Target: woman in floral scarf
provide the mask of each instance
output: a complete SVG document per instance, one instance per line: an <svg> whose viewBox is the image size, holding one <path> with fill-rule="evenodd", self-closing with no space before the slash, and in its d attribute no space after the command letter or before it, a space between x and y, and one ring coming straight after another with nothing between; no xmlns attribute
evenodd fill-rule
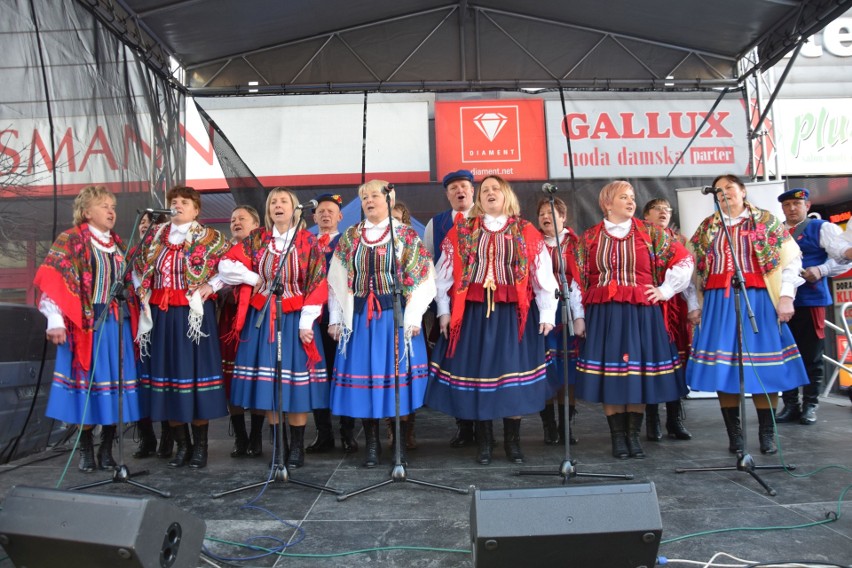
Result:
<svg viewBox="0 0 852 568"><path fill-rule="evenodd" d="M503 419L505 454L510 463L524 463L520 444L521 415L542 411L549 393L545 355L545 336L554 328L557 283L553 274L550 256L539 231L529 222L521 219L517 196L505 180L497 176L488 176L481 182L477 199L468 218L459 219L443 241L438 273L437 311L442 335L433 351L426 405L460 419L475 421L479 463L486 466L492 460L493 419Z"/></svg>
<svg viewBox="0 0 852 568"><path fill-rule="evenodd" d="M435 295L435 277L431 257L413 228L394 221L392 231L385 193L388 182L373 179L358 189L365 221L349 228L340 238L328 269L329 303L329 333L339 344L334 366L331 390L331 407L333 414L362 418L366 440L365 467L375 467L380 463L379 419L395 415L395 375L398 367L400 391L401 441L401 461L405 459L407 424L404 418L423 405L428 373L425 342L420 332L422 317ZM398 282L401 287L403 308L403 328L399 330L398 349L394 349L393 273L398 268ZM391 208L396 198L392 188L389 192ZM391 237L396 256L392 258Z"/></svg>
<svg viewBox="0 0 852 568"><path fill-rule="evenodd" d="M102 425L101 442L97 457L97 468L107 469L117 465L111 454L118 413L119 346L123 352L123 419L129 423L140 418L135 357L132 340L131 318L124 318L123 345L118 345L118 311L115 304L107 305L114 280L124 271L125 255L124 245L112 230L116 221L115 198L104 186L86 186L74 200L74 227L59 235L37 273L34 284L42 291L38 309L47 317L47 339L57 346L55 368L46 413L50 418L81 425L79 470L90 473L96 468L92 432L93 425ZM111 310L98 331L93 330L95 323L103 311Z"/></svg>
<svg viewBox="0 0 852 568"><path fill-rule="evenodd" d="M138 337L143 366L142 383L149 402L151 420L169 420L177 449L168 466L180 467L186 464L193 468L204 468L207 462L207 438L209 420L227 415L218 332L212 295L223 285L217 277L218 262L229 247L228 239L219 231L203 226L196 221L201 209L200 195L194 188L177 186L168 191L166 198L169 207L176 211L170 222L155 226L143 244L135 267L140 283L138 293L143 306ZM187 422L192 424L194 446L190 444Z"/></svg>
<svg viewBox="0 0 852 568"><path fill-rule="evenodd" d="M729 439L729 450L732 454L743 450L739 400L739 370L734 295L731 288L733 265L722 225L723 220L728 225L736 254L743 272L747 294L760 332L756 335L748 321L743 300L743 339L745 392L750 393L758 415L760 449L763 454L774 454L777 450L774 438L773 410L777 401L777 393L809 383L798 349L786 323L794 313L793 303L796 287L805 281L801 278L801 251L779 220L767 211L755 207L746 200L746 187L736 175L723 175L714 179L713 186L723 190L716 195L722 210L722 219L716 212L701 223L690 241L696 257L696 275L698 291L703 293L703 306L695 295L688 297L689 320L696 326L687 373L687 382L691 390L717 392Z"/></svg>

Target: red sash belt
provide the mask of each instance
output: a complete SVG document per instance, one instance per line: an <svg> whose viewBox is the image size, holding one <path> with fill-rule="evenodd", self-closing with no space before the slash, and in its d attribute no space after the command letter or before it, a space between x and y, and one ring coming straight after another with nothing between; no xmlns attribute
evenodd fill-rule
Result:
<svg viewBox="0 0 852 568"><path fill-rule="evenodd" d="M726 289L725 297L729 297L731 286L731 281L733 277L733 273L725 273L721 274L712 274L708 276L705 286L705 290L712 289ZM762 274L758 273L744 273L745 282L746 288L758 288L765 289L766 285Z"/></svg>

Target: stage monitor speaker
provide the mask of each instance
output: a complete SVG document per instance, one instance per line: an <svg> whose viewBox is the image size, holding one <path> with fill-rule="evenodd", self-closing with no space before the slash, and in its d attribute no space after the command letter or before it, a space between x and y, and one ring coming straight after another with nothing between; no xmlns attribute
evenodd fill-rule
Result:
<svg viewBox="0 0 852 568"><path fill-rule="evenodd" d="M206 527L204 521L162 500L87 493L18 486L11 489L3 503L0 513L0 544L17 568L117 568L196 568Z"/></svg>
<svg viewBox="0 0 852 568"><path fill-rule="evenodd" d="M531 488L475 491L472 502L470 524L474 566L480 568L552 567L581 568L654 568L663 527L662 526L654 483L561 486L553 488Z"/></svg>

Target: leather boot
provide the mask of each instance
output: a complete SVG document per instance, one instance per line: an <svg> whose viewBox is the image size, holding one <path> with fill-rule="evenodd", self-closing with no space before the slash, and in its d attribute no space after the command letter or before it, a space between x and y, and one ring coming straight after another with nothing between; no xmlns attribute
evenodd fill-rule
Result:
<svg viewBox="0 0 852 568"><path fill-rule="evenodd" d="M776 415L775 419L776 423L790 423L799 421L802 415L802 409L797 399L795 402L789 402L785 399L783 409Z"/></svg>
<svg viewBox="0 0 852 568"><path fill-rule="evenodd" d="M627 412L628 419L627 444L630 457L640 459L646 457L640 442L642 424L644 417L644 413L638 412Z"/></svg>
<svg viewBox="0 0 852 568"><path fill-rule="evenodd" d="M79 440L80 461L78 467L79 470L87 473L92 472L97 468L94 453L94 449L93 430L90 428L82 431Z"/></svg>
<svg viewBox="0 0 852 568"><path fill-rule="evenodd" d="M290 431L290 452L288 460L288 467L295 469L302 467L304 464L304 458L305 454L304 441L305 426L291 426L289 427Z"/></svg>
<svg viewBox="0 0 852 568"><path fill-rule="evenodd" d="M266 417L262 414L251 414L251 427L249 435L249 440L246 455L249 457L260 457L263 453L263 445L262 440L263 424Z"/></svg>
<svg viewBox="0 0 852 568"><path fill-rule="evenodd" d="M154 455L157 449L157 439L150 419L140 419L137 423L137 429L139 433L139 442L136 450L131 457L138 459L143 459Z"/></svg>
<svg viewBox="0 0 852 568"><path fill-rule="evenodd" d="M805 425L811 425L815 424L817 420L816 413L818 406L817 404L809 403L805 403L803 406L801 416L799 420L800 424Z"/></svg>
<svg viewBox="0 0 852 568"><path fill-rule="evenodd" d="M172 436L176 444L176 449L174 453L174 457L168 462L168 466L174 468L181 467L189 463L192 452L192 448L189 435L189 428L187 424L179 424L181 425L171 427Z"/></svg>
<svg viewBox="0 0 852 568"><path fill-rule="evenodd" d="M756 409L759 427L758 431L760 450L762 454L773 454L777 453L777 449L774 437L773 410L768 408L766 409Z"/></svg>
<svg viewBox="0 0 852 568"><path fill-rule="evenodd" d="M667 414L666 421L666 428L669 438L681 440L688 440L692 439L691 433L687 430L683 424L683 412L682 401L678 399L679 400L667 402L666 407Z"/></svg>
<svg viewBox="0 0 852 568"><path fill-rule="evenodd" d="M504 432L504 449L508 460L513 463L520 464L524 463L524 456L520 447L520 433L521 419L503 418Z"/></svg>
<svg viewBox="0 0 852 568"><path fill-rule="evenodd" d="M408 415L406 434L404 440L406 449L411 450L417 449L418 446L415 435L415 425L416 415L413 411L412 413Z"/></svg>
<svg viewBox="0 0 852 568"><path fill-rule="evenodd" d="M117 465L112 455L112 450L113 442L116 431L116 425L105 425L101 426L100 444L97 455L98 468L102 470L111 469Z"/></svg>
<svg viewBox="0 0 852 568"><path fill-rule="evenodd" d="M485 421L477 421L475 424L475 433L478 449L477 462L482 465L488 465L492 462L493 444L493 424L491 420Z"/></svg>
<svg viewBox="0 0 852 568"><path fill-rule="evenodd" d="M249 440L245 425L244 414L240 413L240 414L230 415L230 421L234 430L234 446L230 454L230 458L236 458L243 457L247 455Z"/></svg>
<svg viewBox="0 0 852 568"><path fill-rule="evenodd" d="M539 413L542 421L542 425L544 433L544 444L549 446L558 445L560 441L559 433L559 429L554 412L555 411L554 404L548 403Z"/></svg>
<svg viewBox="0 0 852 568"><path fill-rule="evenodd" d="M612 415L606 417L609 425L611 435L612 453L613 457L620 459L627 459L630 454L627 443L627 413L619 413Z"/></svg>
<svg viewBox="0 0 852 568"><path fill-rule="evenodd" d="M576 434L576 417L578 413L575 405L569 405L569 441L570 445L577 445L579 441ZM558 405L559 412L558 416L559 426L559 438L560 444L564 444L564 442L566 431L564 421L564 405Z"/></svg>
<svg viewBox="0 0 852 568"><path fill-rule="evenodd" d="M191 425L193 441L192 453L189 462L189 468L200 469L206 467L208 459L208 436L209 424L199 425Z"/></svg>
<svg viewBox="0 0 852 568"><path fill-rule="evenodd" d="M474 421L468 420L456 419L457 431L450 442L450 446L454 448L469 447L475 442L474 427Z"/></svg>
<svg viewBox="0 0 852 568"><path fill-rule="evenodd" d="M729 440L729 452L734 454L739 451L743 451L743 438L740 420L740 411L739 407L722 407L721 409Z"/></svg>
<svg viewBox="0 0 852 568"><path fill-rule="evenodd" d="M369 468L373 468L380 464L381 448L379 437L379 421L376 419L362 419L362 424L364 429L366 442L365 447L365 459L363 466Z"/></svg>
<svg viewBox="0 0 852 568"><path fill-rule="evenodd" d="M273 454L270 463L271 469L286 465L289 454L289 450L288 441L286 433L286 427L282 426L283 430L281 435L281 439L279 442L277 428L272 424L269 425L271 431L270 438L273 448Z"/></svg>
<svg viewBox="0 0 852 568"><path fill-rule="evenodd" d="M313 414L316 427L316 436L313 442L305 448L305 453L311 454L316 453L325 453L334 449L335 442L334 441L333 429L330 409L314 409Z"/></svg>
<svg viewBox="0 0 852 568"><path fill-rule="evenodd" d="M407 465L406 444L405 442L409 426L408 422L400 420L400 451L399 462L403 465ZM395 431L395 426L391 428L392 438L392 455L393 463L397 464Z"/></svg>
<svg viewBox="0 0 852 568"><path fill-rule="evenodd" d="M385 432L385 436L388 444L388 448L392 450L394 442L393 436L395 427L393 418L388 417L384 418Z"/></svg>
<svg viewBox="0 0 852 568"><path fill-rule="evenodd" d="M174 449L175 441L173 435L172 427L170 426L168 421L161 421L161 436L159 445L157 449L157 458L168 458L172 456Z"/></svg>
<svg viewBox="0 0 852 568"><path fill-rule="evenodd" d="M657 442L662 439L661 423L659 415L659 404L646 404L645 411L645 415L647 419L646 428L646 436L647 440Z"/></svg>
<svg viewBox="0 0 852 568"><path fill-rule="evenodd" d="M359 448L357 440L355 437L355 419L347 416L340 416L340 428L341 444L345 454L351 454L357 452Z"/></svg>

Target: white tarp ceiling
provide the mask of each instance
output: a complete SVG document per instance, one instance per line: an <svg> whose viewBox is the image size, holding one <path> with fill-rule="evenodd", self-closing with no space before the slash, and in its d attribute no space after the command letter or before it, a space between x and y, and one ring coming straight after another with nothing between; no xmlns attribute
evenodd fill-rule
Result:
<svg viewBox="0 0 852 568"><path fill-rule="evenodd" d="M187 70L185 83L195 95L248 94L250 88L260 93L338 92L342 91L483 90L531 88L610 89L698 89L736 85L742 76L774 64L803 37L808 37L852 6L852 0L651 0L573 0L540 2L501 0L447 2L439 0L247 0L77 0L90 7L130 42L146 53L149 62L167 72L169 54Z"/></svg>

